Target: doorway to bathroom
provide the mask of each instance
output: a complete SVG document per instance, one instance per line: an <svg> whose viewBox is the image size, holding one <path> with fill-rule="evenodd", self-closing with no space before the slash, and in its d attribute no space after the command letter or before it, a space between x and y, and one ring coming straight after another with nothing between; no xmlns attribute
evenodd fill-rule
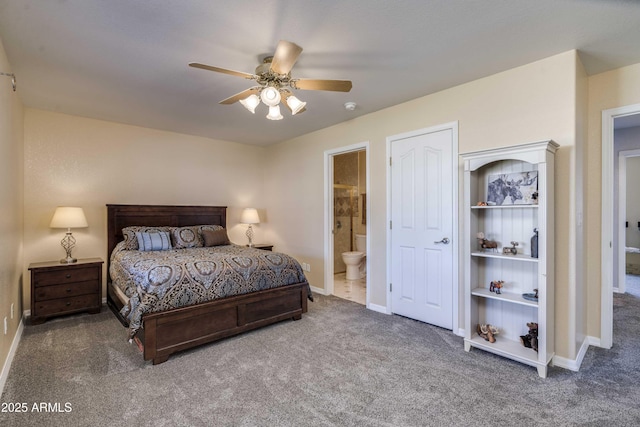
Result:
<svg viewBox="0 0 640 427"><path fill-rule="evenodd" d="M369 301L369 290L367 284L368 261L367 257L368 247L368 181L368 142L325 152L326 188L325 207L326 211L325 266L325 293L368 306Z"/></svg>

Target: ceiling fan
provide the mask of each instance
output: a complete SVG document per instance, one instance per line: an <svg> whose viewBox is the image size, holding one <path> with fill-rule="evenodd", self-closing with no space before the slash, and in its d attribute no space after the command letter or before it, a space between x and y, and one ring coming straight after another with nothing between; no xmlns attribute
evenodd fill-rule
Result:
<svg viewBox="0 0 640 427"><path fill-rule="evenodd" d="M306 102L300 101L290 89L348 92L352 89L352 82L348 80L329 80L292 78L290 73L303 49L294 43L284 40L280 40L273 56L264 57L263 63L258 66L253 74L197 63L190 63L189 66L206 70L237 76L256 81L258 85L245 90L219 102L221 104L232 104L239 101L243 106L253 113L261 101L269 107L268 119L279 120L283 118L280 112L279 104L283 98L284 103L291 111L292 115L305 111Z"/></svg>

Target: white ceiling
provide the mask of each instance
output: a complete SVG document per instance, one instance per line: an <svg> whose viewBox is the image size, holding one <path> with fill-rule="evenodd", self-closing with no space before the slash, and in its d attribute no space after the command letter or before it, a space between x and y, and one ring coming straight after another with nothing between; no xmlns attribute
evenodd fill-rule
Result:
<svg viewBox="0 0 640 427"><path fill-rule="evenodd" d="M0 36L12 68L17 78L19 96L26 106L177 132L258 145L269 145L403 102L576 48L589 75L640 62L640 2L636 0L301 0L146 0L0 0ZM351 93L299 91L295 95L308 102L305 114L293 116L283 109L284 120L275 122L267 120L264 105L253 116L239 104L221 105L217 102L251 86L253 82L238 77L191 68L186 64L196 62L252 73L263 57L272 53L280 39L291 41L305 48L291 74L297 78L348 79L354 81ZM343 106L346 101L357 102L356 111L347 111Z"/></svg>

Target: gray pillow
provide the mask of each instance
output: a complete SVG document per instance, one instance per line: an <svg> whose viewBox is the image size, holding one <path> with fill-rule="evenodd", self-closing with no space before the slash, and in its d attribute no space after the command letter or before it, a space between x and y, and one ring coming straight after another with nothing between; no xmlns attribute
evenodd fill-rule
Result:
<svg viewBox="0 0 640 427"><path fill-rule="evenodd" d="M204 229L206 230L202 230L201 234L203 238L205 247L209 247L222 245L226 245L230 244L227 233L226 229L222 229L212 230Z"/></svg>

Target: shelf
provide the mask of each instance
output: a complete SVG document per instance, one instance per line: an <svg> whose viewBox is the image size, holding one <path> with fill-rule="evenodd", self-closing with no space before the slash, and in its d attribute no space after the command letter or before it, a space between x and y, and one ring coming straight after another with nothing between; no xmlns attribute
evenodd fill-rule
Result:
<svg viewBox="0 0 640 427"><path fill-rule="evenodd" d="M500 294L496 294L495 292L491 292L485 288L480 287L472 290L471 294L475 296L503 301L522 305L537 308L538 306L538 302L526 300L519 294L504 292L504 291Z"/></svg>
<svg viewBox="0 0 640 427"><path fill-rule="evenodd" d="M498 252L472 252L470 256L475 257L489 258L509 260L528 262L538 263L540 259L536 258L532 258L531 256L523 254L513 255L505 255Z"/></svg>
<svg viewBox="0 0 640 427"><path fill-rule="evenodd" d="M496 335L496 340L493 344L474 333L470 339L465 339L465 343L477 348L505 357L512 359L531 366L544 366L548 363L545 361L539 361L539 353L532 349L524 347L520 341L514 341L501 337L500 334Z"/></svg>
<svg viewBox="0 0 640 427"><path fill-rule="evenodd" d="M538 208L539 205L535 204L536 205L528 205L523 204L519 205L512 205L490 206L476 206L478 205L471 206L471 209L485 210L496 209L507 209L528 208Z"/></svg>

